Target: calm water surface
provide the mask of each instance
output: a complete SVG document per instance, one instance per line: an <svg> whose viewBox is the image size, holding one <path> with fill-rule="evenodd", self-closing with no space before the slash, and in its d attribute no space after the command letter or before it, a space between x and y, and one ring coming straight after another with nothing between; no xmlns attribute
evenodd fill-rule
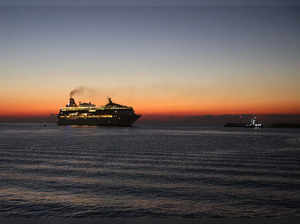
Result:
<svg viewBox="0 0 300 224"><path fill-rule="evenodd" d="M44 127L40 124L0 124L0 216L41 217L138 217L142 216L221 217L261 217L295 215L300 214L300 130L282 129L264 129L260 130L213 127L153 127L138 125L132 128L86 127L59 127L54 124Z"/></svg>

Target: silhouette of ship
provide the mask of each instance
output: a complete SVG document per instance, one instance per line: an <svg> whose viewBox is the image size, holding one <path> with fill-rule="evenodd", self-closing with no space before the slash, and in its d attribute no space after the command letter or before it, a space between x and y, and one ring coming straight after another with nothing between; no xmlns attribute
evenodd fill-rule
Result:
<svg viewBox="0 0 300 224"><path fill-rule="evenodd" d="M238 122L227 123L223 126L226 127L238 127L255 128L261 128L263 127L263 123L261 122L257 122L256 117L255 115L254 117L247 122L248 123Z"/></svg>
<svg viewBox="0 0 300 224"><path fill-rule="evenodd" d="M74 98L69 98L69 104L59 110L59 113L55 116L57 116L57 125L95 125L118 126L131 126L137 119L141 117L141 115L136 115L132 107L127 106L118 104L112 102L111 98L108 98L108 103L104 106L100 106L98 107L90 102L88 103L83 103L79 102L79 105L76 104Z"/></svg>

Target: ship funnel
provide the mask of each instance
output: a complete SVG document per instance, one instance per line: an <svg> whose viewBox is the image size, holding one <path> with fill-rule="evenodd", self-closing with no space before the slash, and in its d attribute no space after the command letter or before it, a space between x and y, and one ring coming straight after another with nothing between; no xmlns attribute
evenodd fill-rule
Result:
<svg viewBox="0 0 300 224"><path fill-rule="evenodd" d="M70 107L77 106L75 102L74 98L70 98L69 101L69 105Z"/></svg>

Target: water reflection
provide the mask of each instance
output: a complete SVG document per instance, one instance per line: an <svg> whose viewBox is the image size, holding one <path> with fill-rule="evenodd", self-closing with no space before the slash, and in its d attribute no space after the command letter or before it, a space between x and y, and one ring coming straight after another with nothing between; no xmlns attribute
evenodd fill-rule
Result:
<svg viewBox="0 0 300 224"><path fill-rule="evenodd" d="M60 127L49 125L43 128L35 125L0 126L0 213L5 216L15 215L24 216L105 216L116 217L149 215L154 216L168 215L206 217L225 217L291 215L299 213L300 201L300 150L299 134L275 132L267 130L257 132L241 130L231 131L220 129L187 129L137 128L133 129L127 128L81 127Z"/></svg>

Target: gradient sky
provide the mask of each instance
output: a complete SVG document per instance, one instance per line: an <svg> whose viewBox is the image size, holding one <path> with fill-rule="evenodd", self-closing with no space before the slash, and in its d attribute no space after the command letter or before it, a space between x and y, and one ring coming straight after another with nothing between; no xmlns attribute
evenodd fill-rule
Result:
<svg viewBox="0 0 300 224"><path fill-rule="evenodd" d="M300 114L300 7L275 6L257 6L253 7L243 6L225 7L221 6L141 7L124 6L120 7L96 6L75 7L69 6L50 7L6 6L0 4L0 97L1 103L0 116L8 115L23 116L45 115L57 112L59 108L67 103L69 92L76 87L85 86L91 89L90 93L80 96L77 100L90 100L98 105L105 104L106 97L110 96L118 103L133 106L138 113L149 114L208 114L269 113L276 114L285 113Z"/></svg>

